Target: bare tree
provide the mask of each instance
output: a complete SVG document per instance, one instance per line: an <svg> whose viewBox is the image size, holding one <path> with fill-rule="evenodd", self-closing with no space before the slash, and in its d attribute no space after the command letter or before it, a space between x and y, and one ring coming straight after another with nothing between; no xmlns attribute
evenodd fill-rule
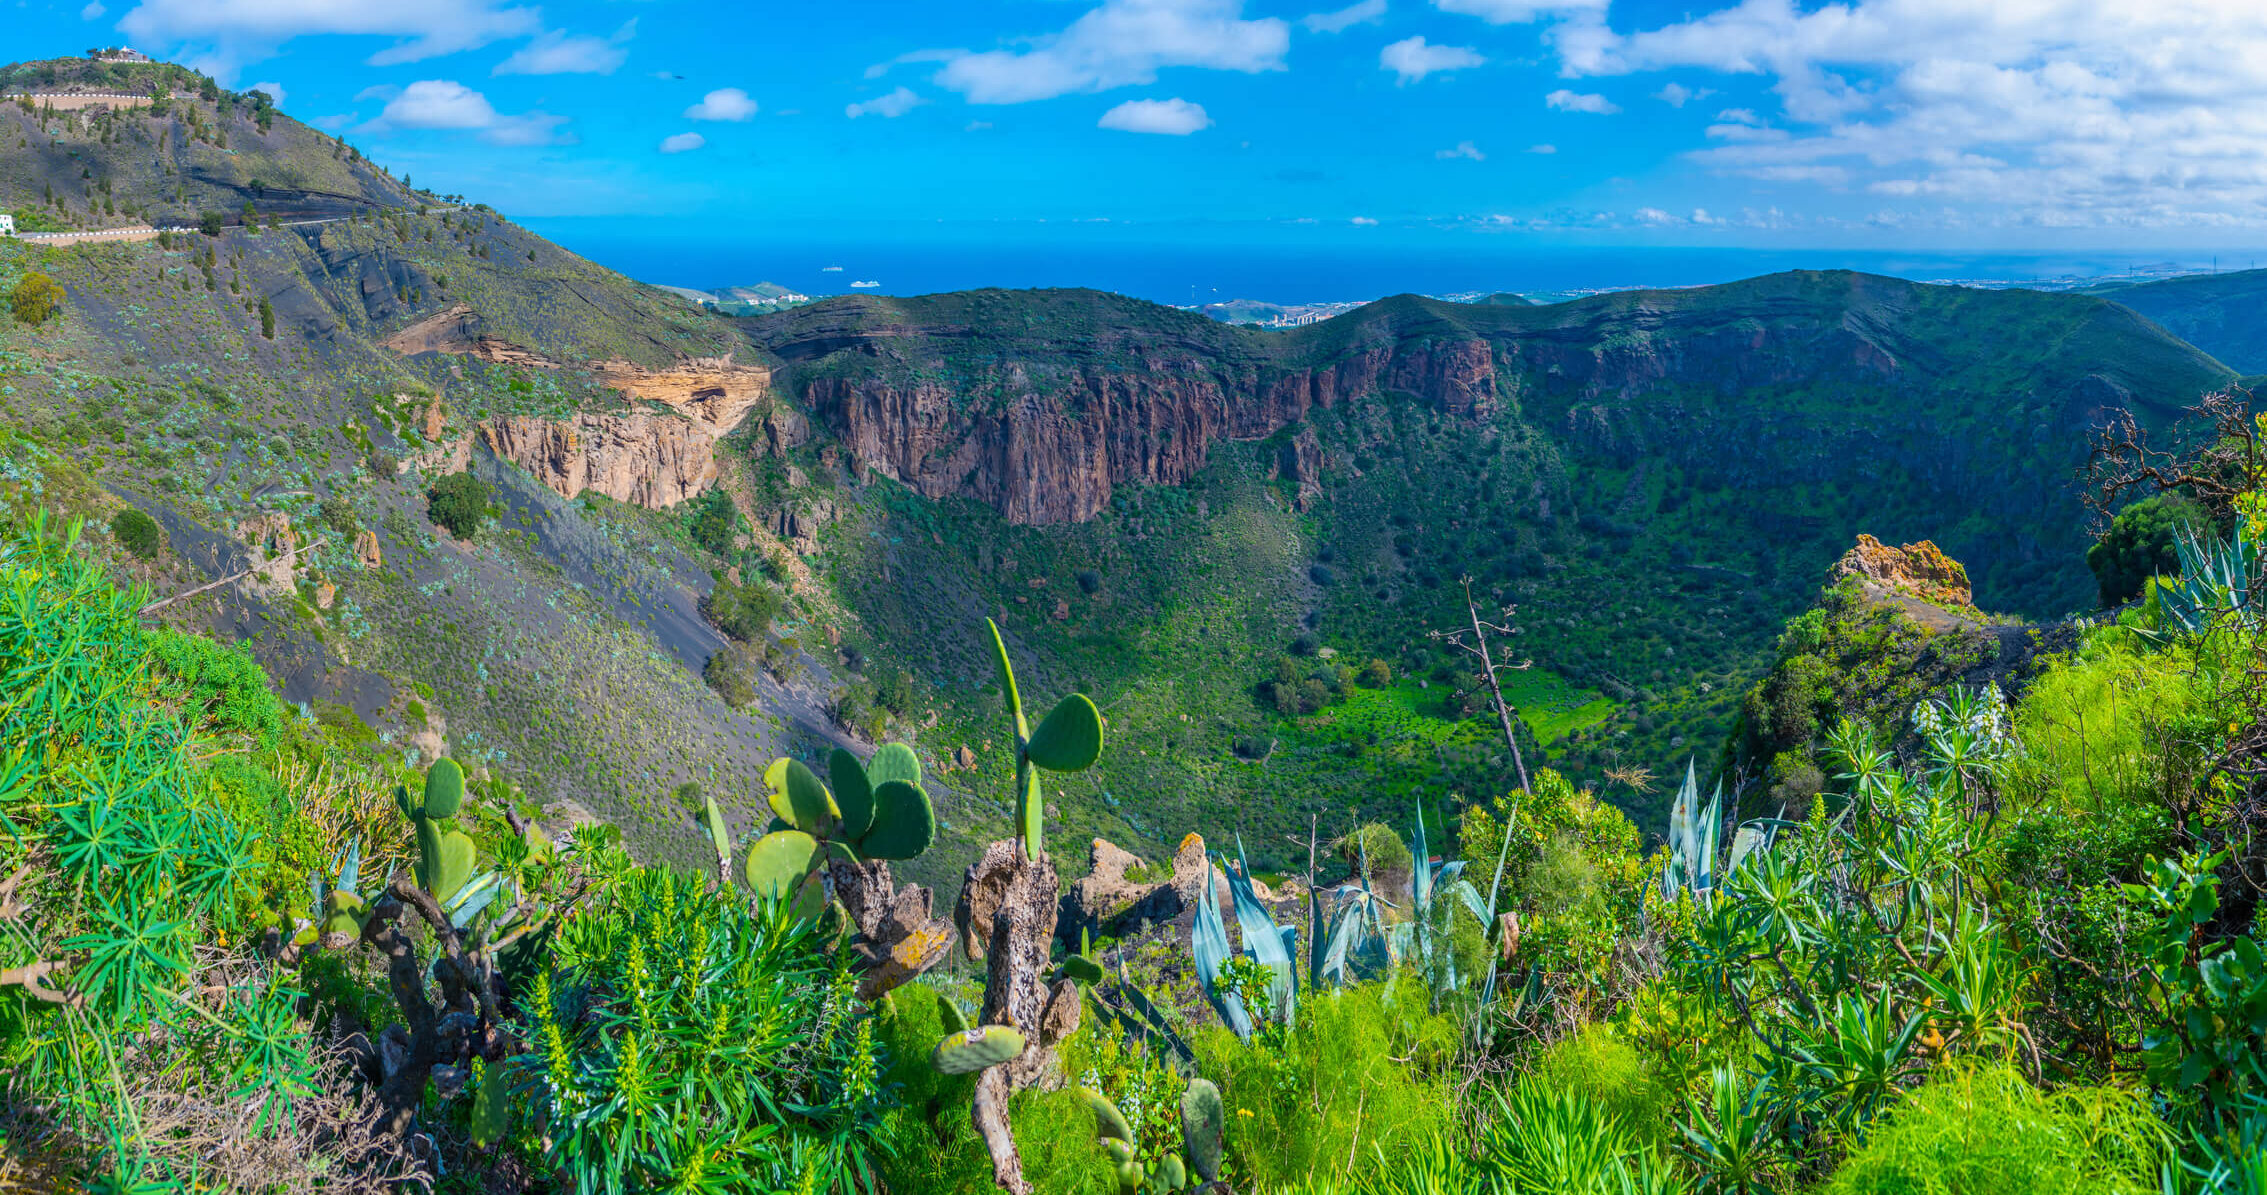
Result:
<svg viewBox="0 0 2267 1195"><path fill-rule="evenodd" d="M1487 684L1523 790L1532 793L1532 787L1515 731L1516 708L1504 697L1498 670L1524 671L1532 666L1532 660L1497 660L1488 640L1489 633L1507 637L1521 633L1511 622L1517 605L1506 605L1500 610L1500 623L1481 619L1472 590L1472 580L1468 575L1460 578L1467 604L1468 627L1450 631L1432 631L1429 636L1473 657L1479 662L1479 676Z"/></svg>

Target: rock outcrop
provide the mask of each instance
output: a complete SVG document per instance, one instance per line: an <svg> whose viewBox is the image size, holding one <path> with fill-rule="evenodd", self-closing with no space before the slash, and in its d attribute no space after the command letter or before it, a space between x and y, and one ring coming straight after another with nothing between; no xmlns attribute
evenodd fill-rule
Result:
<svg viewBox="0 0 2267 1195"><path fill-rule="evenodd" d="M484 443L497 457L516 463L563 497L593 490L621 502L649 508L665 508L685 501L704 491L716 479L715 436L696 422L671 416L640 413L623 416L582 414L564 422L517 416L488 419L479 428Z"/></svg>
<svg viewBox="0 0 2267 1195"><path fill-rule="evenodd" d="M287 515L279 513L263 513L241 521L236 528L236 537L246 548L250 557L250 571L241 583L260 596L271 597L285 595L295 591L298 537Z"/></svg>
<svg viewBox="0 0 2267 1195"><path fill-rule="evenodd" d="M736 429L748 413L769 391L771 372L763 366L735 363L730 353L714 358L688 358L661 370L651 370L623 360L600 360L591 365L599 381L633 400L666 404L720 437Z"/></svg>
<svg viewBox="0 0 2267 1195"><path fill-rule="evenodd" d="M1082 930L1095 936L1126 937L1149 925L1171 923L1185 933L1193 921L1207 869L1213 874L1216 894L1225 922L1234 924L1235 915L1225 875L1209 863L1203 838L1193 833L1183 839L1173 860L1171 877L1152 881L1130 879L1128 873L1142 861L1106 840L1097 837L1091 844L1088 875L1074 883L1062 899L1057 932L1075 947Z"/></svg>
<svg viewBox="0 0 2267 1195"><path fill-rule="evenodd" d="M1848 577L1859 577L1861 586L1876 596L1902 592L1931 604L1973 609L1972 590L1965 567L1941 552L1931 540L1892 548L1868 534L1858 534L1856 545L1835 563L1829 571L1829 585Z"/></svg>

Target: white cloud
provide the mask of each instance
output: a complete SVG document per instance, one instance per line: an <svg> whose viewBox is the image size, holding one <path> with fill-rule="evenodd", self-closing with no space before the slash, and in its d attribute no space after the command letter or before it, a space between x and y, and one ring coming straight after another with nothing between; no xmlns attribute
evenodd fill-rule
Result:
<svg viewBox="0 0 2267 1195"><path fill-rule="evenodd" d="M1653 94L1653 98L1658 99L1674 108L1680 109L1688 102L1703 99L1715 93L1713 88L1688 88L1679 83L1672 81Z"/></svg>
<svg viewBox="0 0 2267 1195"><path fill-rule="evenodd" d="M1583 40L1556 42L1564 74L1607 75L1694 68L1765 78L1777 99L1777 112L1725 112L1693 160L1720 172L1776 181L1852 187L1930 206L1862 218L1874 223L1982 220L2050 227L2267 225L2267 7L2247 0L2160 0L2150 3L2051 0L1980 4L1969 0L1856 0L1814 7L1777 0L1745 0L1705 16L1619 34L1601 25Z"/></svg>
<svg viewBox="0 0 2267 1195"><path fill-rule="evenodd" d="M1492 24L1531 23L1548 17L1602 18L1608 9L1608 0L1434 0L1435 6L1445 12L1474 16Z"/></svg>
<svg viewBox="0 0 2267 1195"><path fill-rule="evenodd" d="M1350 223L1357 226L1376 226L1379 222L1374 218L1362 216L1351 217Z"/></svg>
<svg viewBox="0 0 2267 1195"><path fill-rule="evenodd" d="M635 36L636 18L631 18L609 39L586 36L570 36L558 30L542 33L496 66L491 73L499 75L611 74L626 61L627 52L622 47Z"/></svg>
<svg viewBox="0 0 2267 1195"><path fill-rule="evenodd" d="M1097 127L1132 132L1185 136L1208 127L1214 123L1201 106L1176 97L1168 100L1140 100L1128 101L1110 109L1099 119Z"/></svg>
<svg viewBox="0 0 2267 1195"><path fill-rule="evenodd" d="M1634 218L1641 224L1652 227L1663 227L1685 223L1682 218L1657 207L1640 207L1634 214Z"/></svg>
<svg viewBox="0 0 2267 1195"><path fill-rule="evenodd" d="M1460 141L1454 148L1436 151L1435 157L1442 160L1465 159L1476 161L1484 161L1486 156L1472 141Z"/></svg>
<svg viewBox="0 0 2267 1195"><path fill-rule="evenodd" d="M394 38L396 42L366 59L371 65L390 65L420 61L540 32L539 15L534 7L501 6L489 0L391 0L383 4L360 0L142 0L120 21L120 28L134 41L149 47L186 46L224 70L271 55L279 45L298 37L330 34Z"/></svg>
<svg viewBox="0 0 2267 1195"><path fill-rule="evenodd" d="M682 115L686 118L700 121L743 122L752 118L758 111L758 104L741 88L723 88L709 91L701 101L685 109Z"/></svg>
<svg viewBox="0 0 2267 1195"><path fill-rule="evenodd" d="M450 80L424 80L413 82L390 97L380 116L362 127L367 131L381 133L404 129L479 132L483 140L502 146L533 146L565 143L569 139L558 130L568 118L537 112L509 115L499 113L482 93ZM380 94L380 88L368 88L357 99Z"/></svg>
<svg viewBox="0 0 2267 1195"><path fill-rule="evenodd" d="M851 103L844 108L846 116L853 119L872 114L883 118L894 118L928 102L905 86L899 86L889 93L871 100Z"/></svg>
<svg viewBox="0 0 2267 1195"><path fill-rule="evenodd" d="M1581 94L1565 89L1559 89L1548 94L1545 99L1547 105L1555 110L1607 115L1618 113L1621 109L1601 94Z"/></svg>
<svg viewBox="0 0 2267 1195"><path fill-rule="evenodd" d="M668 136L659 143L659 151L664 154L678 154L703 148L706 144L705 137L696 132L685 132Z"/></svg>
<svg viewBox="0 0 2267 1195"><path fill-rule="evenodd" d="M1397 73L1397 84L1404 85L1421 80L1429 74L1479 66L1487 60L1474 49L1468 47L1429 45L1421 34L1388 45L1380 53L1380 67Z"/></svg>
<svg viewBox="0 0 2267 1195"><path fill-rule="evenodd" d="M1194 67L1252 73L1283 69L1289 42L1288 24L1279 18L1244 19L1243 0L1106 0L1059 33L1032 39L1028 49L929 53L947 60L934 81L976 103L1009 104L1154 82L1159 68Z"/></svg>
<svg viewBox="0 0 2267 1195"><path fill-rule="evenodd" d="M104 15L107 11L104 5L97 0L91 0L81 10L80 15L82 20L93 21Z"/></svg>
<svg viewBox="0 0 2267 1195"><path fill-rule="evenodd" d="M1527 152L1540 155L1551 155L1559 152L1554 144L1543 143L1531 146Z"/></svg>
<svg viewBox="0 0 2267 1195"><path fill-rule="evenodd" d="M1387 11L1387 0L1359 0L1350 6L1332 11L1315 13L1301 19L1301 25L1310 31L1326 33L1336 33L1360 24L1376 23L1382 19Z"/></svg>
<svg viewBox="0 0 2267 1195"><path fill-rule="evenodd" d="M1692 224L1705 226L1710 225L1722 225L1726 223L1724 219L1713 216L1704 208L1695 208L1690 218Z"/></svg>

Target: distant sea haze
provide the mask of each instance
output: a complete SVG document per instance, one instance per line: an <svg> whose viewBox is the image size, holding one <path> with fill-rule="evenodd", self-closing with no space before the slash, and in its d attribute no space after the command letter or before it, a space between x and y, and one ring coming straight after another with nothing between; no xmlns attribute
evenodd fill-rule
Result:
<svg viewBox="0 0 2267 1195"><path fill-rule="evenodd" d="M1399 293L1448 294L1508 292L1545 295L1592 289L1707 285L1791 269L1851 269L1925 281L1958 280L2000 285L2069 285L2073 280L2142 277L2214 269L2235 270L2267 262L2267 250L1993 254L1965 252L1642 247L1536 247L1478 234L1418 241L1274 240L1260 245L1204 235L1169 241L1092 234L971 236L964 229L942 237L847 238L838 231L808 236L757 233L702 240L678 231L683 225L628 226L612 221L562 218L526 220L532 229L605 266L646 282L703 289L770 281L801 293L910 295L989 287L1090 287L1183 306L1242 299L1288 304L1368 300Z"/></svg>

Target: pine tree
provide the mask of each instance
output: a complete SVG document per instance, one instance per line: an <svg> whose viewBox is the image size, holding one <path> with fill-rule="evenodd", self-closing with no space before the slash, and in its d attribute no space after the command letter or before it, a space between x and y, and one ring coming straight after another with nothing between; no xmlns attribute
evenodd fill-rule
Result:
<svg viewBox="0 0 2267 1195"><path fill-rule="evenodd" d="M270 299L264 296L260 299L259 310L263 336L270 340L274 340L275 330L275 316Z"/></svg>

